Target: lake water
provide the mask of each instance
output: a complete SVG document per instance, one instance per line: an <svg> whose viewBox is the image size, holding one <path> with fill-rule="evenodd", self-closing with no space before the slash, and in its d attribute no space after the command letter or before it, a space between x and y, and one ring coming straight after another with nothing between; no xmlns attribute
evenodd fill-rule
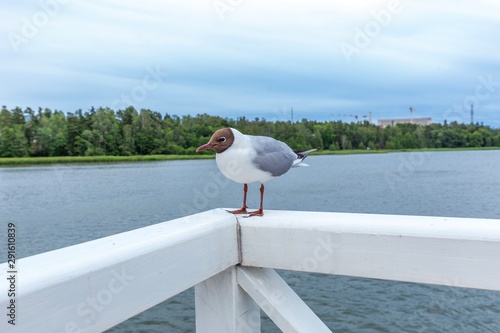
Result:
<svg viewBox="0 0 500 333"><path fill-rule="evenodd" d="M14 222L17 227L18 257L24 257L169 220L192 213L219 207L241 207L242 185L224 180L213 160L194 160L139 163L0 168L0 220L4 231L8 222ZM307 157L308 168L298 168L266 184L265 209L466 217L500 219L500 151L459 151L455 152L426 152ZM286 271L278 272L331 329L337 332L373 333L384 332L458 332L469 333L500 332L500 292L445 287ZM194 332L194 289L190 289L113 328L108 332ZM258 183L249 187L249 206L256 209L259 200ZM280 332L268 319L263 319L263 332ZM1 263L6 261L5 250L0 252ZM3 230L0 244L6 244Z"/></svg>

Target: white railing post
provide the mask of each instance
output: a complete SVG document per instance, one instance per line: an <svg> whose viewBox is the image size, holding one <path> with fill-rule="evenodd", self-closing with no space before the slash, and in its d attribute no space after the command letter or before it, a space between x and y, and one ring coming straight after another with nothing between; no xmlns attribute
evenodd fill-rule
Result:
<svg viewBox="0 0 500 333"><path fill-rule="evenodd" d="M288 285L273 269L252 267L237 267L237 276L238 282L241 286L257 303L261 308L278 327L285 333L332 333L329 329Z"/></svg>
<svg viewBox="0 0 500 333"><path fill-rule="evenodd" d="M260 308L252 299L237 283L236 267L234 266L200 283L195 286L196 328L196 333L260 333Z"/></svg>

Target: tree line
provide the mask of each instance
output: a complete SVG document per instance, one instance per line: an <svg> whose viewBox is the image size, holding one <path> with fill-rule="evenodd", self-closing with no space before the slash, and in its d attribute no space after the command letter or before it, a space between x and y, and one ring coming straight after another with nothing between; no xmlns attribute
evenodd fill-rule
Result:
<svg viewBox="0 0 500 333"><path fill-rule="evenodd" d="M116 111L109 108L92 108L85 112L81 110L66 113L56 110L38 108L36 111L30 108L22 109L18 107L10 110L3 106L0 112L0 157L81 156L112 155L116 156L162 154L194 154L196 147L207 142L214 131L223 127L234 127L246 134L271 136L286 143L294 149L318 148L331 150L364 149L458 148L465 147L485 147L500 146L500 130L477 124L464 125L456 122L423 126L412 124L400 124L383 128L367 122L349 123L338 121L321 122L304 119L298 122L282 121L269 121L265 119L240 117L233 119L205 114L180 116L159 113L148 109L137 110L133 107Z"/></svg>

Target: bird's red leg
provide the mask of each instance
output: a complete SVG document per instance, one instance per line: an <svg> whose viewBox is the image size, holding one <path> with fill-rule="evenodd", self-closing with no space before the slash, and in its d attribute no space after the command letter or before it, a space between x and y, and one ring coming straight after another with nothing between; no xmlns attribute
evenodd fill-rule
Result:
<svg viewBox="0 0 500 333"><path fill-rule="evenodd" d="M244 193L243 203L243 207L241 209L230 211L229 212L233 214L244 214L248 213L246 209L247 209L246 201L247 197L248 186L245 182L243 189Z"/></svg>
<svg viewBox="0 0 500 333"><path fill-rule="evenodd" d="M260 207L258 210L251 213L250 213L249 217L254 216L263 216L263 202L264 190L264 186L265 185L261 184L260 191L261 195L260 202Z"/></svg>

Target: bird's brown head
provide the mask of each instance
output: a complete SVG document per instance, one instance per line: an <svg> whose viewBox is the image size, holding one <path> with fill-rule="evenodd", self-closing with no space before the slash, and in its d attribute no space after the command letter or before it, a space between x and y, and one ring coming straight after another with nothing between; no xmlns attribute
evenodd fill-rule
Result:
<svg viewBox="0 0 500 333"><path fill-rule="evenodd" d="M232 145L234 141L234 134L230 128L223 128L216 131L212 136L208 143L201 146L196 149L196 153L204 150L212 149L217 153L222 153Z"/></svg>

